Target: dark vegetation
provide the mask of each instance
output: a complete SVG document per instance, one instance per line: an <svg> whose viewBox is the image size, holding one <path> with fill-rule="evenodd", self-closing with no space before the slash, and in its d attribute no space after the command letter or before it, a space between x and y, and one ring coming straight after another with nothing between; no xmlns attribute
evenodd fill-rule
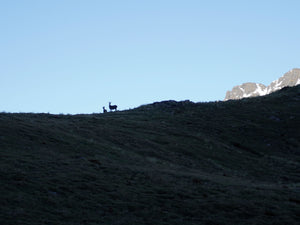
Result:
<svg viewBox="0 0 300 225"><path fill-rule="evenodd" d="M300 220L300 86L287 88L268 96L223 102L200 103L167 101L142 106L132 110L100 114L82 115L20 114L0 113L0 225L26 224L30 225L53 224L131 224L170 224L174 225L193 224L297 224Z"/></svg>

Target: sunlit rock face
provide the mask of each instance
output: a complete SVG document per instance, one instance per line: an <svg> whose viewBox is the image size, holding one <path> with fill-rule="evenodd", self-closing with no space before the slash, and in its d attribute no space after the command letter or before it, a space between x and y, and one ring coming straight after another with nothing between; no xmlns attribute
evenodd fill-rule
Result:
<svg viewBox="0 0 300 225"><path fill-rule="evenodd" d="M233 87L233 88L231 91L227 91L226 95L225 100L236 99L240 99L242 98L259 96L266 94L267 88L266 86L262 84L252 83L244 83L244 84Z"/></svg>
<svg viewBox="0 0 300 225"><path fill-rule="evenodd" d="M295 68L286 73L281 77L278 79L274 81L268 86L258 83L245 83L241 85L235 86L231 91L227 91L226 95L224 100L236 99L240 99L250 97L262 96L273 92L281 89L288 86L295 86L300 84L300 69L296 68Z"/></svg>

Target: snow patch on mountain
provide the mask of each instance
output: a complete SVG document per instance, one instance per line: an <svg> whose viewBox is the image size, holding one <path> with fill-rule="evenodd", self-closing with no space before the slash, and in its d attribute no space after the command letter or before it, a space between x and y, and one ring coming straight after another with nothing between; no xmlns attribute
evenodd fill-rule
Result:
<svg viewBox="0 0 300 225"><path fill-rule="evenodd" d="M226 96L224 100L237 99L245 98L250 97L261 96L272 93L272 92L277 91L285 87L290 86L295 86L300 84L300 69L296 68L295 68L286 73L281 77L278 79L274 81L268 86L258 83L245 83L241 85L235 86L231 91L227 91Z"/></svg>
<svg viewBox="0 0 300 225"><path fill-rule="evenodd" d="M259 96L267 94L267 92L266 88L261 86L262 85L256 84L257 88L255 92L255 94L258 94Z"/></svg>

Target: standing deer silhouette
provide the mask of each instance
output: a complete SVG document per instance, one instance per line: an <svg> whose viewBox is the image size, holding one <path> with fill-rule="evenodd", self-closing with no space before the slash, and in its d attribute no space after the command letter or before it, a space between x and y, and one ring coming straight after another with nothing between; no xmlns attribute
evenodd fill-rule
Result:
<svg viewBox="0 0 300 225"><path fill-rule="evenodd" d="M115 110L116 112L117 108L117 105L111 105L111 102L109 102L109 107L110 111Z"/></svg>

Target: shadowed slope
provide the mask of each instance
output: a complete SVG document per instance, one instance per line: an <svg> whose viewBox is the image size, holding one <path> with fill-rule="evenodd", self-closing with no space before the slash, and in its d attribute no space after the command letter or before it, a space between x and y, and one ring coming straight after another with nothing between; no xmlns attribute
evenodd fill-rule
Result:
<svg viewBox="0 0 300 225"><path fill-rule="evenodd" d="M139 107L133 110L102 114L68 116L64 115L36 114L0 114L0 177L1 189L0 224L295 224L300 218L299 212L300 124L300 86L287 88L267 96L236 101L201 103L166 101Z"/></svg>

